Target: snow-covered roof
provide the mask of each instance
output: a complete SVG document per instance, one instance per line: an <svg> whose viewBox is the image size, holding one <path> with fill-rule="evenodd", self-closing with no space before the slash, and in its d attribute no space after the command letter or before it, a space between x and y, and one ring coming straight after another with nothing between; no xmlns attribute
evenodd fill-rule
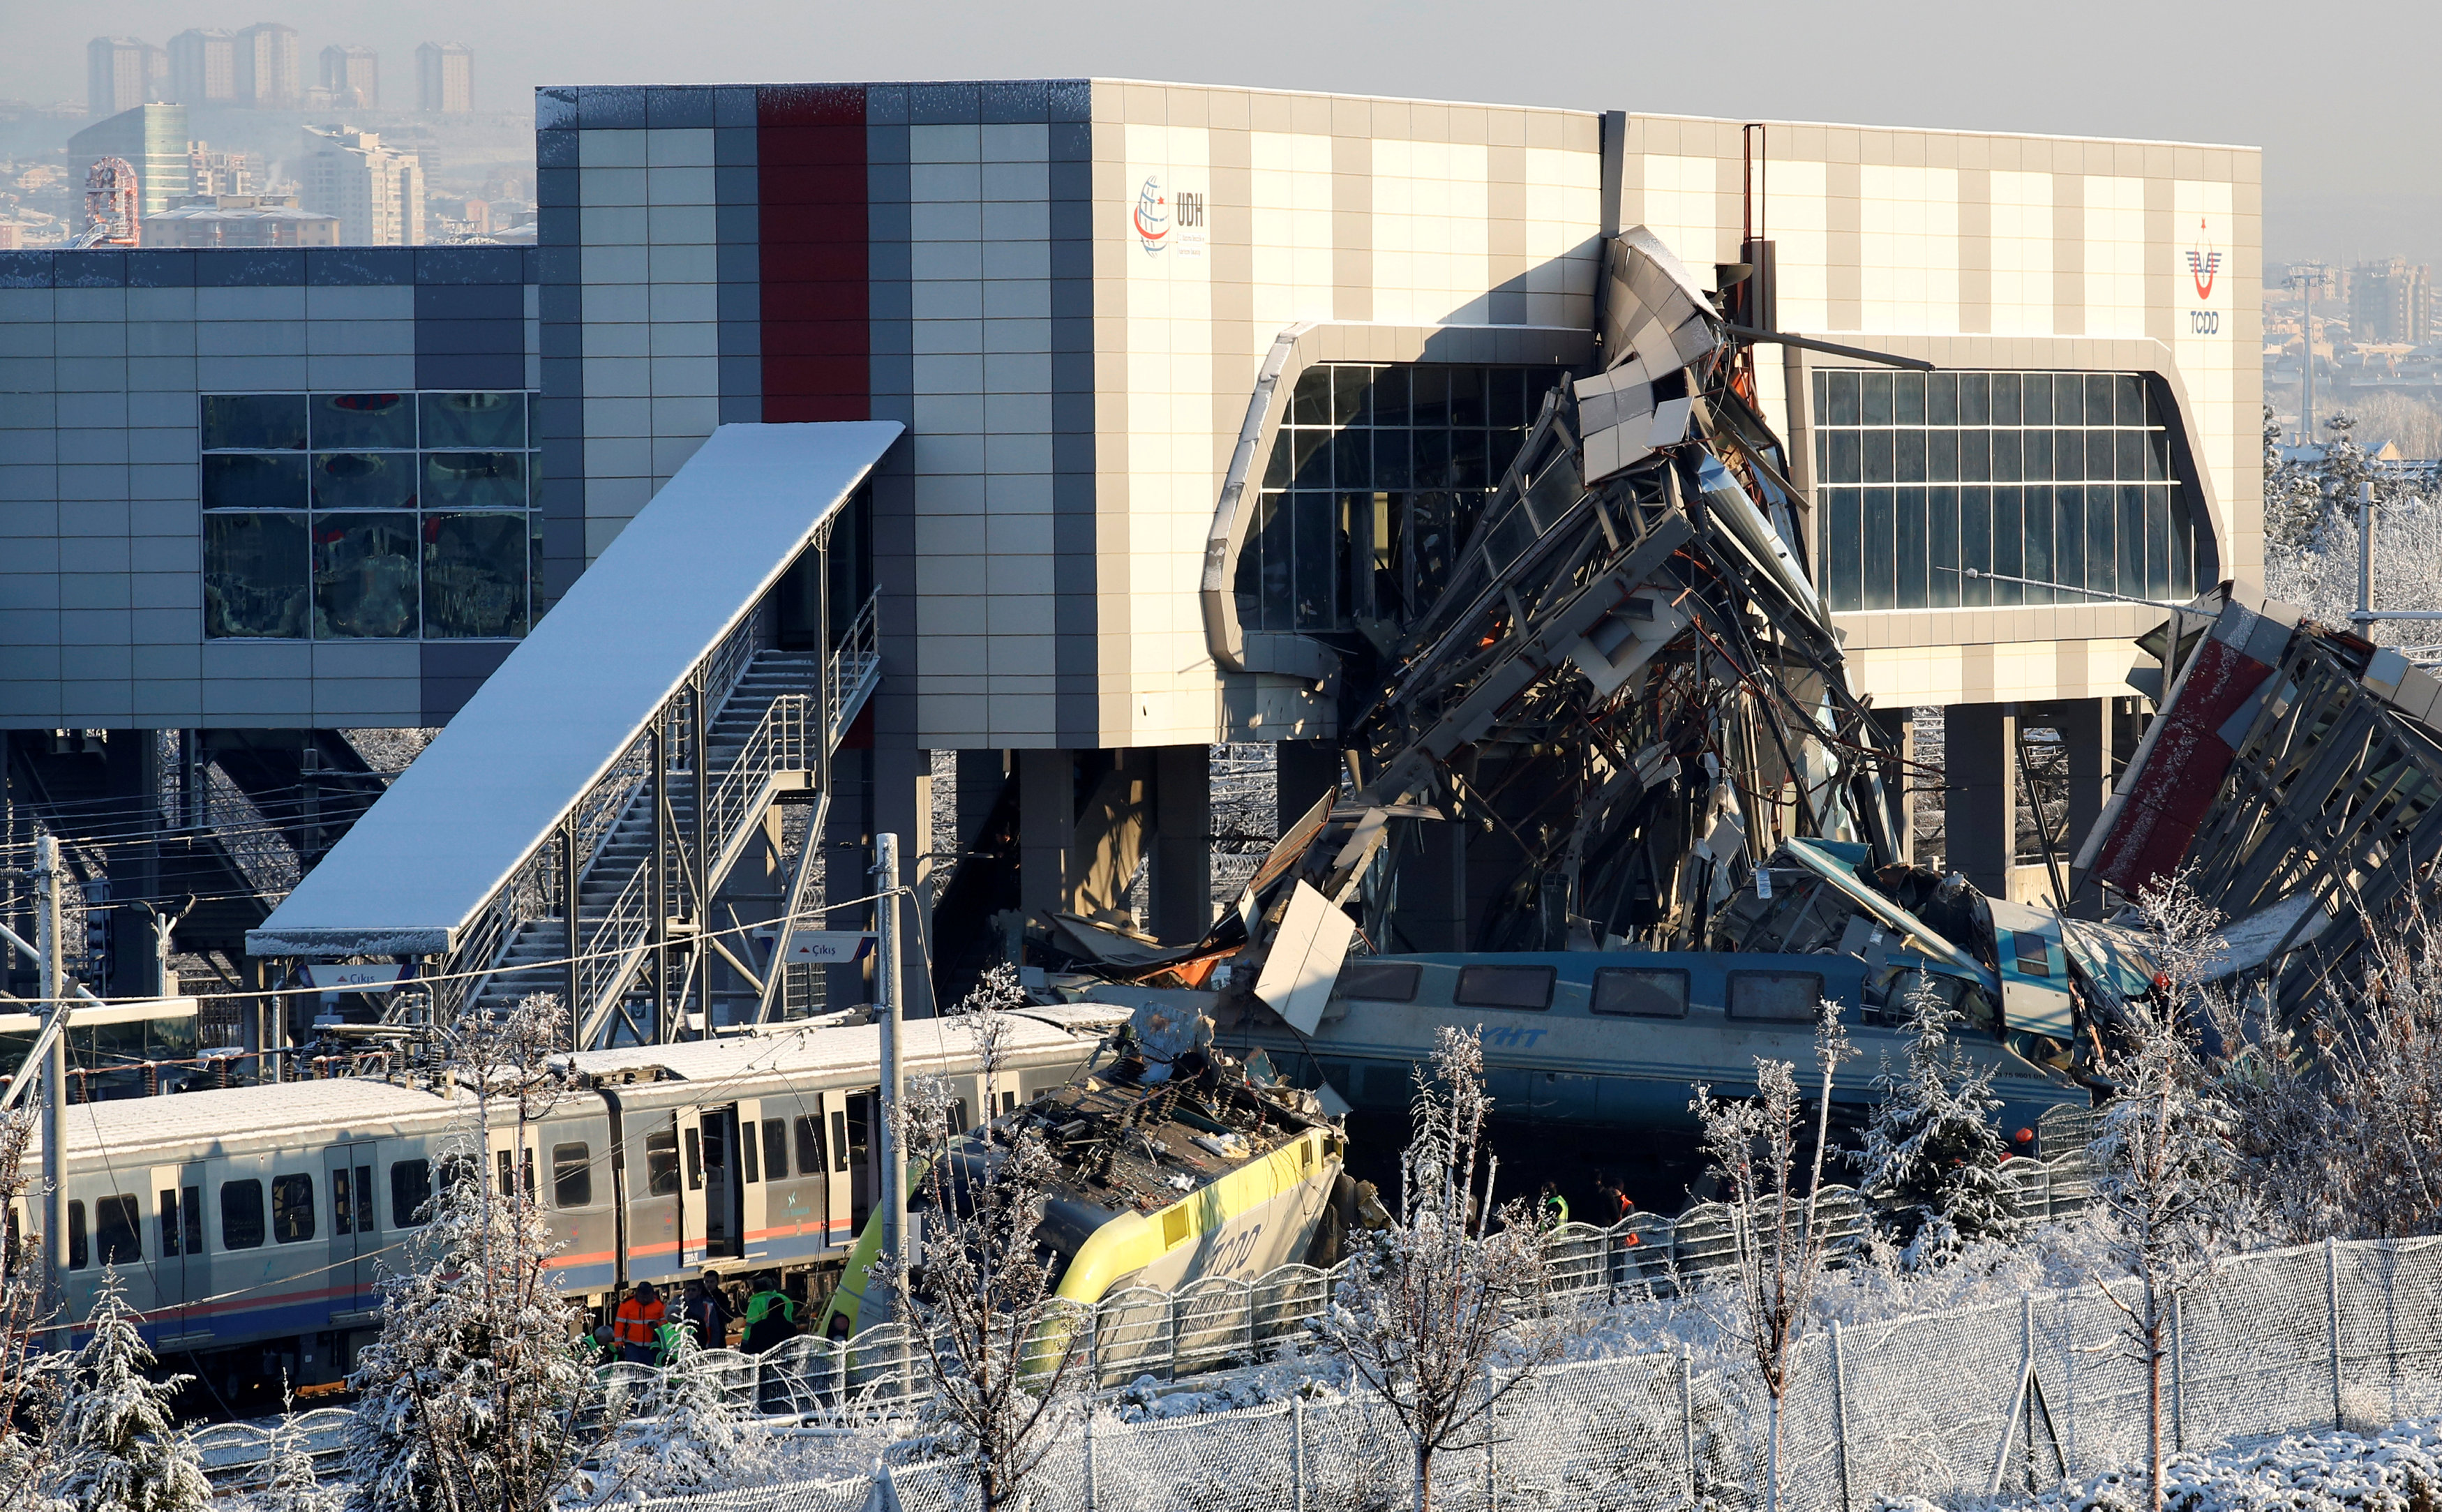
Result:
<svg viewBox="0 0 2442 1512"><path fill-rule="evenodd" d="M820 1080L871 1076L879 1069L881 1051L879 1025L831 1025L796 1031L672 1045L630 1047L576 1053L572 1060L582 1076L615 1080L627 1071L655 1071L665 1078L694 1084L699 1090L672 1089L680 1096L698 1096L701 1085L769 1076ZM1083 1022L1075 1031L1027 1016L1029 1011L1010 1014L1009 1055L1033 1065L1086 1053L1099 1039L1098 1026L1111 1015L1079 1015ZM972 1061L974 1050L966 1021L956 1017L912 1020L902 1025L902 1061L909 1071L949 1069Z"/></svg>
<svg viewBox="0 0 2442 1512"><path fill-rule="evenodd" d="M295 1137L306 1133L334 1137L386 1129L403 1120L423 1120L451 1113L453 1104L436 1094L363 1078L341 1078L69 1104L63 1116L71 1157L100 1155L114 1161L155 1151L218 1146L249 1148L296 1143ZM40 1153L39 1129L27 1154Z"/></svg>
<svg viewBox="0 0 2442 1512"><path fill-rule="evenodd" d="M450 950L465 924L629 744L692 670L754 608L831 514L843 506L903 428L887 421L721 426L637 515L431 743L246 940L251 955L439 955Z"/></svg>

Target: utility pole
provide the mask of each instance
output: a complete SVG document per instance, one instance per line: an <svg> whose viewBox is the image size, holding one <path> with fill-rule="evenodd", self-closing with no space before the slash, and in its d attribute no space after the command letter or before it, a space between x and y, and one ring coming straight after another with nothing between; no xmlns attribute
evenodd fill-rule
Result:
<svg viewBox="0 0 2442 1512"><path fill-rule="evenodd" d="M877 1021L880 1027L882 1071L878 1142L883 1169L884 1197L882 1253L891 1262L894 1277L904 1278L907 1201L905 1163L897 1125L904 1092L902 1023L899 836L887 833L876 835L876 879L879 935L876 977Z"/></svg>
<svg viewBox="0 0 2442 1512"><path fill-rule="evenodd" d="M43 1066L45 1102L42 1126L45 1193L45 1240L50 1293L55 1304L64 1304L68 1263L67 1203L64 1183L64 1124L66 1053L65 1023L69 1010L63 960L63 922L60 847L56 836L46 832L36 838L35 882L39 913L37 940L40 990L46 1015L61 1020L61 1028L50 1035Z"/></svg>

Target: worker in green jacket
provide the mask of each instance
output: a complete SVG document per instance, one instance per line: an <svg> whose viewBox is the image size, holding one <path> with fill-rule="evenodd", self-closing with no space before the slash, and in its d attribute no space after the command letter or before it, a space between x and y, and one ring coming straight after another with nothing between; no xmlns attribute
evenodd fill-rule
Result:
<svg viewBox="0 0 2442 1512"><path fill-rule="evenodd" d="M778 1274L767 1271L757 1275L744 1315L746 1328L742 1348L747 1354L759 1355L796 1334L794 1303L780 1288Z"/></svg>

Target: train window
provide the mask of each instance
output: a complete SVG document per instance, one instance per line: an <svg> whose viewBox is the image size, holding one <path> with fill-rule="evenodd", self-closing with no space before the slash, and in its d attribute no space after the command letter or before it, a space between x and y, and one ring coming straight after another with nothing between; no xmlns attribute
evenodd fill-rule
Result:
<svg viewBox="0 0 2442 1512"><path fill-rule="evenodd" d="M750 1184L760 1181L759 1154L754 1122L744 1121L741 1128L740 1150L743 1181Z"/></svg>
<svg viewBox="0 0 2442 1512"><path fill-rule="evenodd" d="M1742 971L1729 973L1726 1010L1729 1018L1794 1023L1811 1023L1818 1016L1823 982L1819 974L1797 972Z"/></svg>
<svg viewBox="0 0 2442 1512"><path fill-rule="evenodd" d="M275 1177L272 1184L272 1228L274 1238L282 1244L309 1241L315 1237L316 1228L313 1183L310 1175L295 1174Z"/></svg>
<svg viewBox="0 0 2442 1512"><path fill-rule="evenodd" d="M684 1131L687 1180L688 1190L702 1190L703 1185L702 1146L699 1129L691 1126Z"/></svg>
<svg viewBox="0 0 2442 1512"><path fill-rule="evenodd" d="M2013 930L2016 969L2021 975L2046 978L2052 975L2050 963L2051 947L2046 937L2037 931Z"/></svg>
<svg viewBox="0 0 2442 1512"><path fill-rule="evenodd" d="M335 1233L341 1235L351 1234L354 1230L351 1173L347 1166L333 1168L332 1176L334 1206Z"/></svg>
<svg viewBox="0 0 2442 1512"><path fill-rule="evenodd" d="M794 1120L796 1167L801 1175L818 1175L825 1170L821 1115L801 1115Z"/></svg>
<svg viewBox="0 0 2442 1512"><path fill-rule="evenodd" d="M1685 971L1616 968L1600 970L1596 973L1590 1007L1594 1013L1663 1018L1685 1018L1688 1009L1688 975Z"/></svg>
<svg viewBox="0 0 2442 1512"><path fill-rule="evenodd" d="M90 1262L87 1236L85 1205L82 1202L73 1200L68 1203L69 1269L83 1269Z"/></svg>
<svg viewBox="0 0 2442 1512"><path fill-rule="evenodd" d="M1553 966L1478 965L1461 968L1454 1002L1459 1006L1537 1011L1548 1009L1557 974Z"/></svg>
<svg viewBox="0 0 2442 1512"><path fill-rule="evenodd" d="M1409 1003L1414 1002L1421 975L1421 966L1413 962L1371 961L1359 959L1349 961L1343 965L1334 987L1335 995L1383 1002Z"/></svg>
<svg viewBox="0 0 2442 1512"><path fill-rule="evenodd" d="M368 1164L355 1167L355 1203L356 1230L364 1235L376 1232L375 1211L372 1166Z"/></svg>
<svg viewBox="0 0 2442 1512"><path fill-rule="evenodd" d="M182 1251L182 1228L180 1218L180 1198L178 1189L173 1188L159 1190L159 1230L160 1252L165 1258L179 1256Z"/></svg>
<svg viewBox="0 0 2442 1512"><path fill-rule="evenodd" d="M779 1119L770 1119L762 1121L763 1158L767 1179L775 1181L785 1179L789 1175L786 1121ZM811 1163L800 1160L801 1167L808 1171L819 1170L819 1159Z"/></svg>
<svg viewBox="0 0 2442 1512"><path fill-rule="evenodd" d="M649 1134L646 1139L647 1191L651 1196L669 1196L679 1193L678 1141L674 1118L671 1123Z"/></svg>
<svg viewBox="0 0 2442 1512"><path fill-rule="evenodd" d="M831 1113L832 1169L836 1174L849 1171L851 1157L851 1149L847 1130L846 1110L836 1110Z"/></svg>
<svg viewBox="0 0 2442 1512"><path fill-rule="evenodd" d="M428 1159L416 1158L392 1162L390 1176L393 1228L406 1229L419 1226L426 1221L425 1210L431 1196L431 1174Z"/></svg>
<svg viewBox="0 0 2442 1512"><path fill-rule="evenodd" d="M262 1183L254 1178L224 1183L220 1195L224 1249L243 1249L260 1247L264 1242L265 1230Z"/></svg>
<svg viewBox="0 0 2442 1512"><path fill-rule="evenodd" d="M141 1261L140 1211L138 1199L131 1194L100 1198L96 1209L97 1235L101 1262L104 1266Z"/></svg>
<svg viewBox="0 0 2442 1512"><path fill-rule="evenodd" d="M556 1144L553 1149L554 1201L559 1209L576 1209L590 1206L592 1201L591 1146L583 1141Z"/></svg>

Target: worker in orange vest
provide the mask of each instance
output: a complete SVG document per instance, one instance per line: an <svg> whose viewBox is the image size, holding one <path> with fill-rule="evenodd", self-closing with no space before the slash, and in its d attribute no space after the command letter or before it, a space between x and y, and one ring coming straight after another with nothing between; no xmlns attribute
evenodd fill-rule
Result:
<svg viewBox="0 0 2442 1512"><path fill-rule="evenodd" d="M614 1335L623 1362L649 1365L659 1364L658 1333L666 1309L651 1283L639 1283L630 1297L617 1307Z"/></svg>

